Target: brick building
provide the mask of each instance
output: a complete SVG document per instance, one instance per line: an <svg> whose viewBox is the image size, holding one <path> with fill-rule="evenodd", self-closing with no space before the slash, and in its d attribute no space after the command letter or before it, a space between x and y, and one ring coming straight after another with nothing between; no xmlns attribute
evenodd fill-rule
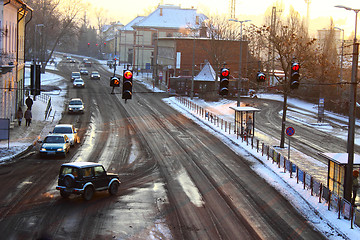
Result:
<svg viewBox="0 0 360 240"><path fill-rule="evenodd" d="M230 69L232 79L233 78L238 78L239 71L240 41L219 40L215 40L207 38L201 38L181 37L179 38L159 38L155 52L156 53L157 71L155 74L159 83L167 85L169 77L189 76L193 76L193 62L194 64L194 77L199 73L206 62L210 63L217 74L224 63L226 63L226 67ZM247 50L248 42L246 41L242 41L242 67L243 79L247 68L248 58Z"/></svg>

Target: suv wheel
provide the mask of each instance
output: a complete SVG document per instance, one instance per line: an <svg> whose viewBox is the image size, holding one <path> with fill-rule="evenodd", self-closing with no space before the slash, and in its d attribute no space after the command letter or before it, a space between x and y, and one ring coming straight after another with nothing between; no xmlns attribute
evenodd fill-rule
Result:
<svg viewBox="0 0 360 240"><path fill-rule="evenodd" d="M71 194L64 191L65 190L60 190L60 193L61 197L66 198L68 198L70 195Z"/></svg>
<svg viewBox="0 0 360 240"><path fill-rule="evenodd" d="M88 201L92 199L90 198L92 198L94 194L94 190L93 187L89 186L85 188L83 195L84 200Z"/></svg>
<svg viewBox="0 0 360 240"><path fill-rule="evenodd" d="M119 185L119 183L117 182L113 182L110 186L108 191L110 191L108 192L112 195L116 195L118 191Z"/></svg>
<svg viewBox="0 0 360 240"><path fill-rule="evenodd" d="M73 187L74 181L74 177L71 175L67 175L65 176L63 182L64 180L64 185L68 188L69 188Z"/></svg>

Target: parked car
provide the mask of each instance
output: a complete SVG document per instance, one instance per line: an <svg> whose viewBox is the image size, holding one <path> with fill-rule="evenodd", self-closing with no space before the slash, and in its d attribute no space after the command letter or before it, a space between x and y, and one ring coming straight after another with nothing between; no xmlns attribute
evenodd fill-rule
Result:
<svg viewBox="0 0 360 240"><path fill-rule="evenodd" d="M78 129L76 129L73 125L69 124L59 124L57 125L56 125L51 133L54 134L64 134L69 138L70 146L74 146L76 142L77 143L80 143L80 139L78 135Z"/></svg>
<svg viewBox="0 0 360 240"><path fill-rule="evenodd" d="M74 98L72 99L71 99L68 105L68 112L71 113L84 113L84 107L85 109L83 101L79 98Z"/></svg>
<svg viewBox="0 0 360 240"><path fill-rule="evenodd" d="M84 63L89 61L88 58L83 58L83 61L82 62Z"/></svg>
<svg viewBox="0 0 360 240"><path fill-rule="evenodd" d="M100 76L99 72L95 71L92 71L91 76L90 74L90 79L95 80L100 80Z"/></svg>
<svg viewBox="0 0 360 240"><path fill-rule="evenodd" d="M88 70L86 69L80 69L80 75L88 75Z"/></svg>
<svg viewBox="0 0 360 240"><path fill-rule="evenodd" d="M85 86L85 84L82 78L76 78L73 82L73 87L80 88L84 88Z"/></svg>
<svg viewBox="0 0 360 240"><path fill-rule="evenodd" d="M68 136L63 134L51 134L47 136L46 136L43 141L38 141L42 144L39 151L41 157L50 155L53 156L61 156L66 157L66 154L69 152L70 148L70 141Z"/></svg>
<svg viewBox="0 0 360 240"><path fill-rule="evenodd" d="M81 78L81 76L80 72L72 72L71 75L71 79L72 81L76 79L77 78Z"/></svg>
<svg viewBox="0 0 360 240"><path fill-rule="evenodd" d="M90 201L96 191L103 191L107 190L111 195L116 195L120 184L119 176L117 174L107 173L102 165L98 163L90 162L74 162L70 163L66 163L61 166L58 178L58 184L55 189L60 190L60 195L64 198L68 198L72 194L82 195L85 200Z"/></svg>

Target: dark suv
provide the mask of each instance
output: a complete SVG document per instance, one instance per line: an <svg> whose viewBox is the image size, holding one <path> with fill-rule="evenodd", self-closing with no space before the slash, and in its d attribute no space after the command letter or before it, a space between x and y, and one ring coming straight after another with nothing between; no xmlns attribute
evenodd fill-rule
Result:
<svg viewBox="0 0 360 240"><path fill-rule="evenodd" d="M116 195L120 183L118 174L107 173L102 165L98 163L90 162L75 162L71 163L66 163L61 166L58 181L58 185L55 189L60 190L60 195L65 198L67 198L72 194L82 195L85 200L89 200L94 196L95 191L99 191L108 190L111 195Z"/></svg>

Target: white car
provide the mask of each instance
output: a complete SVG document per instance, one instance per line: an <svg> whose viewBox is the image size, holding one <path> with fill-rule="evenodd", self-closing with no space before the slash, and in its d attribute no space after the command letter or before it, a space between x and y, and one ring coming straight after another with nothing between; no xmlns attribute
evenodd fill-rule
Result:
<svg viewBox="0 0 360 240"><path fill-rule="evenodd" d="M74 147L75 143L80 143L80 139L77 132L79 130L72 125L70 124L59 124L57 125L56 125L51 133L54 134L62 134L66 135L69 139L70 145Z"/></svg>
<svg viewBox="0 0 360 240"><path fill-rule="evenodd" d="M73 87L78 88L84 88L85 86L85 84L82 78L76 78L73 82Z"/></svg>
<svg viewBox="0 0 360 240"><path fill-rule="evenodd" d="M79 98L74 98L70 100L68 107L68 112L71 113L84 113L84 105L83 101Z"/></svg>

